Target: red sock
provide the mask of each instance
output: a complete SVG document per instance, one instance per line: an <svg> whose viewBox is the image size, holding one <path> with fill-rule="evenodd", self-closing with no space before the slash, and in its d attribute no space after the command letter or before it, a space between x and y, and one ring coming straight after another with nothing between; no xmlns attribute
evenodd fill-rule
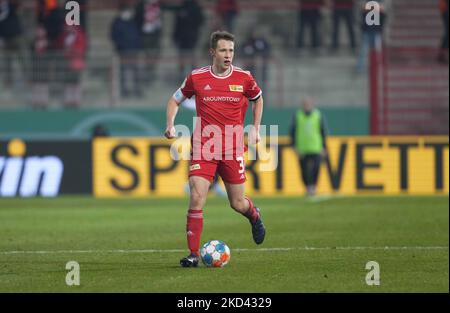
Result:
<svg viewBox="0 0 450 313"><path fill-rule="evenodd" d="M187 225L186 229L187 233L187 238L188 246L192 254L196 254L198 257L199 253L200 240L203 227L203 210L189 210L187 217Z"/></svg>
<svg viewBox="0 0 450 313"><path fill-rule="evenodd" d="M256 208L253 203L253 202L249 197L245 197L245 199L249 202L249 206L250 206L248 210L244 215L245 216L253 223L258 219L259 215L257 211L256 212Z"/></svg>

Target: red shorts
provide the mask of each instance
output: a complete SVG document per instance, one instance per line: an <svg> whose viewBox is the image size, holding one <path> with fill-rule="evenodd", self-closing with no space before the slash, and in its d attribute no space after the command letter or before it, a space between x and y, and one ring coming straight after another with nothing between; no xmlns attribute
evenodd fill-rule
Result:
<svg viewBox="0 0 450 313"><path fill-rule="evenodd" d="M190 164L189 173L189 177L194 176L198 176L206 179L211 182L213 181L216 171L218 172L224 182L232 184L241 184L245 183L246 179L244 157L238 157L231 160L209 160L211 161L203 160L191 160Z"/></svg>

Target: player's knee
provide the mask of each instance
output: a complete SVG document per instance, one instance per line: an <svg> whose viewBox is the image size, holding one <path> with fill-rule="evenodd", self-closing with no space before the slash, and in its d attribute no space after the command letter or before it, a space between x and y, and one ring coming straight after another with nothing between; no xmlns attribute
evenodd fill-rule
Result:
<svg viewBox="0 0 450 313"><path fill-rule="evenodd" d="M197 209L199 210L203 208L204 203L206 199L206 196L205 196L200 193L194 191L192 192L191 193L191 197L190 201L191 205L190 204L191 209Z"/></svg>
<svg viewBox="0 0 450 313"><path fill-rule="evenodd" d="M230 205L232 209L238 212L241 212L245 210L245 200L243 199L234 199L230 201Z"/></svg>

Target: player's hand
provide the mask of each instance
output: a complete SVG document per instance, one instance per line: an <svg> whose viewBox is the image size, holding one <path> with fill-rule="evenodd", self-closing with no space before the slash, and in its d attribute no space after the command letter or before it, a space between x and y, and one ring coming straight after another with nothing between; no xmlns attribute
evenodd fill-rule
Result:
<svg viewBox="0 0 450 313"><path fill-rule="evenodd" d="M171 139L175 138L176 134L175 127L173 126L167 126L166 130L165 131L164 135L167 139Z"/></svg>
<svg viewBox="0 0 450 313"><path fill-rule="evenodd" d="M249 144L254 145L255 145L261 141L261 137L259 131L254 127L252 127L249 134Z"/></svg>

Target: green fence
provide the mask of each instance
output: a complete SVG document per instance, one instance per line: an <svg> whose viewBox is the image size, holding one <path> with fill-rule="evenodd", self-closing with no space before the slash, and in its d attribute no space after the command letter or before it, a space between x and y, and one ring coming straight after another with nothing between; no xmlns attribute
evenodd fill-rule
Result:
<svg viewBox="0 0 450 313"><path fill-rule="evenodd" d="M103 125L109 130L111 135L118 136L161 136L165 127L165 111L160 109L156 110L146 109L131 109L127 110L117 109L99 109L97 110L59 110L55 111L9 110L0 111L0 138L6 139L16 137L28 139L85 139L90 137L94 126L99 124ZM322 111L327 120L330 135L367 135L369 131L369 112L367 108L323 108ZM280 135L288 135L295 109L265 109L262 124L267 125L278 125ZM176 124L183 124L191 128L193 123L193 112L181 107L176 120ZM246 124L250 124L252 119L251 109L246 115Z"/></svg>

